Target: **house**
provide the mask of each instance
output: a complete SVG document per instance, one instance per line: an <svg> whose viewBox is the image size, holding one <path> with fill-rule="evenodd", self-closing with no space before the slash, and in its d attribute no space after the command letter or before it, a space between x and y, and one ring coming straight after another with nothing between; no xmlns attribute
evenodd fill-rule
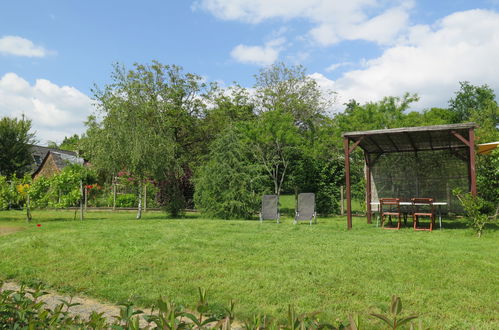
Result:
<svg viewBox="0 0 499 330"><path fill-rule="evenodd" d="M32 178L35 179L40 176L51 176L61 171L65 167L70 164L77 164L84 165L85 163L84 159L78 156L76 152L69 151L46 147L33 145L31 148L33 157L32 172Z"/></svg>

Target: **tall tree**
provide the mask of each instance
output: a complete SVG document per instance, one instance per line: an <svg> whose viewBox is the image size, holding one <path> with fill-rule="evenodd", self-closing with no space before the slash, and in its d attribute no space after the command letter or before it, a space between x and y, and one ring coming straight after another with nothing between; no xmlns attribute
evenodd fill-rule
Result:
<svg viewBox="0 0 499 330"><path fill-rule="evenodd" d="M86 147L93 162L100 168L115 174L124 169L134 176L139 184L147 178L168 182L170 211L174 214L178 213L183 206L183 197L181 187L184 171L195 157L199 136L197 129L202 103L198 96L204 87L199 76L183 72L182 67L166 65L154 61L149 65L135 64L132 70L116 64L111 77L113 82L102 89L95 88L94 92L100 112L101 122L93 117L89 119L88 126ZM139 205L137 219L141 216L141 189L139 189Z"/></svg>
<svg viewBox="0 0 499 330"><path fill-rule="evenodd" d="M29 167L33 161L30 149L30 145L35 142L35 134L31 132L31 121L24 118L24 115L22 119L3 117L0 121L0 174L9 177L14 175L20 177L29 170Z"/></svg>
<svg viewBox="0 0 499 330"><path fill-rule="evenodd" d="M298 130L294 122L292 115L278 110L273 110L261 114L258 119L252 122L248 123L246 133L250 147L253 152L255 157L261 164L273 182L273 189L275 194L280 195L286 175L295 154L299 152L299 146L303 143L303 139Z"/></svg>
<svg viewBox="0 0 499 330"><path fill-rule="evenodd" d="M259 203L259 197L262 190L262 175L263 171L260 165L252 159L250 150L243 140L242 135L236 128L228 126L211 145L208 159L198 171L195 182L195 195L196 207L208 216L229 219L239 218L250 219L253 215Z"/></svg>
<svg viewBox="0 0 499 330"><path fill-rule="evenodd" d="M313 127L316 123L322 119L327 109L331 106L334 101L334 95L332 91L321 90L315 80L306 74L306 69L302 66L287 66L283 63L278 63L263 69L255 77L256 101L257 109L262 112L275 110L285 113L291 114L297 127L304 129Z"/></svg>
<svg viewBox="0 0 499 330"><path fill-rule="evenodd" d="M261 161L272 180L274 193L280 194L284 184L286 176L292 166L298 163L293 160L300 158L301 145L306 144L312 147L318 139L317 128L325 122L327 109L332 105L334 98L333 92L321 90L316 81L306 74L305 68L301 66L287 66L281 62L261 70L256 77L254 101L259 118L255 121L250 130L255 157Z"/></svg>
<svg viewBox="0 0 499 330"><path fill-rule="evenodd" d="M457 123L469 121L473 113L481 112L493 102L497 106L495 99L495 92L487 85L475 86L466 81L463 82L460 82L460 89L456 92L456 96L449 101L449 108L454 114L454 121ZM496 124L497 122L497 116L496 119Z"/></svg>

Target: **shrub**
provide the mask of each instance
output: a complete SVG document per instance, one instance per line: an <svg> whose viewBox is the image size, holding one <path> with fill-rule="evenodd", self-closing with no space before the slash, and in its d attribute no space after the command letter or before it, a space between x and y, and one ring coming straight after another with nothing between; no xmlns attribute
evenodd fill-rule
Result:
<svg viewBox="0 0 499 330"><path fill-rule="evenodd" d="M471 193L463 193L459 190L455 189L453 192L461 203L466 213L466 218L468 227L475 231L480 238L487 224L492 222L493 218L488 216L486 212L488 203L480 197L471 195Z"/></svg>
<svg viewBox="0 0 499 330"><path fill-rule="evenodd" d="M137 196L134 194L118 194L116 197L116 207L129 207L127 208L137 207L138 202L137 200ZM111 196L111 205L113 196Z"/></svg>

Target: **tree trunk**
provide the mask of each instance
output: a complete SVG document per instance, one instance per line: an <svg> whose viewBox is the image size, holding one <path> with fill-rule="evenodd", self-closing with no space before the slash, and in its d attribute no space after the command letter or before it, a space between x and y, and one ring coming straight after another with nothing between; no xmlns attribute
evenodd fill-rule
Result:
<svg viewBox="0 0 499 330"><path fill-rule="evenodd" d="M83 220L84 216L84 204L85 192L83 188L83 183L81 179L80 181L80 191L81 195L80 202L80 220Z"/></svg>
<svg viewBox="0 0 499 330"><path fill-rule="evenodd" d="M143 184L139 183L138 196L138 209L136 217L136 219L141 219L142 213L142 185Z"/></svg>
<svg viewBox="0 0 499 330"><path fill-rule="evenodd" d="M144 187L144 205L143 209L145 213L147 210L147 184L145 184Z"/></svg>
<svg viewBox="0 0 499 330"><path fill-rule="evenodd" d="M32 219L32 217L30 207L30 196L28 192L27 196L26 207L26 213L27 211L26 216L27 220L29 223Z"/></svg>
<svg viewBox="0 0 499 330"><path fill-rule="evenodd" d="M117 210L116 209L116 195L117 193L116 188L116 184L113 178L113 185L112 183L113 191L113 211Z"/></svg>

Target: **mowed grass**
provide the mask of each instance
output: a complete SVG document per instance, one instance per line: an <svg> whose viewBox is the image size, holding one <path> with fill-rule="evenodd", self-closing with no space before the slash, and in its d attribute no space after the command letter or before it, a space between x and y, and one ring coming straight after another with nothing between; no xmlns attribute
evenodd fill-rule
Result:
<svg viewBox="0 0 499 330"><path fill-rule="evenodd" d="M146 212L143 220L134 220L134 212L88 212L84 221L73 221L74 211L34 211L34 223L26 224L21 211L2 211L0 215L0 227L22 227L26 229L0 236L0 278L31 282L39 280L57 291L83 294L116 304L130 299L140 306L149 306L162 294L188 306L195 306L198 287L207 288L210 302L216 307L225 305L233 297L237 303L236 314L240 320L257 313L266 313L284 319L288 304L294 304L299 311L321 311L324 319L332 321L346 319L350 313L359 313L368 329L381 327L380 323L367 315L373 312L385 312L392 294L401 296L405 312L419 314L425 327L455 329L499 329L499 280L499 235L497 229L491 229L480 239L476 238L459 223L444 221L444 230L431 232L415 232L407 227L399 231L385 230L366 224L365 218L355 218L353 230L347 231L344 217L320 218L317 225L292 225L292 218L284 218L280 225L272 222L207 220L191 213L185 219L169 219L161 212Z"/></svg>

